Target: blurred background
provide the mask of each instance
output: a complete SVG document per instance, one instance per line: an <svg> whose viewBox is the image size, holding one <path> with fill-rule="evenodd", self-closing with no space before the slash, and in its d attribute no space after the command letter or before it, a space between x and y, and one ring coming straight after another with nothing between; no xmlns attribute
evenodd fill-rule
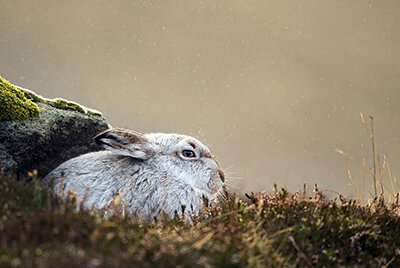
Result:
<svg viewBox="0 0 400 268"><path fill-rule="evenodd" d="M101 111L114 127L125 127L141 132L175 132L195 136L209 146L227 172L230 185L236 191L271 191L274 182L295 191L305 183L351 195L355 193L347 174L349 167L347 159L334 150L339 147L361 161L361 144L365 145L365 156L371 155L368 137L360 119L360 112L374 116L376 150L390 160L392 176L400 175L400 2L396 0L372 1L321 1L317 0L303 1L135 1L129 0L93 1L12 1L0 0L0 75L15 84L31 89L48 98L62 97ZM366 157L366 163L371 167L371 157Z"/></svg>

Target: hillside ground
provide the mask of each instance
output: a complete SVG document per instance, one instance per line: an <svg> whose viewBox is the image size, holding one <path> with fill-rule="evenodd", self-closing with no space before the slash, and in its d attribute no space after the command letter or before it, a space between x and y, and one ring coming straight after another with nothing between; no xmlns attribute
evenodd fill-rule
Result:
<svg viewBox="0 0 400 268"><path fill-rule="evenodd" d="M75 205L73 195L63 199L43 187L37 177L28 182L19 180L13 175L0 174L0 266L7 267L173 267L178 265L188 267L272 267L313 266L320 267L343 266L396 267L400 266L400 224L398 199L388 205L382 198L377 198L368 205L361 205L356 202L339 197L335 200L329 200L317 189L310 193L302 192L290 193L283 189L270 194L261 193L255 194L249 193L244 201L232 195L215 207L207 207L200 215L189 220L177 217L171 220L161 215L152 223L141 223L120 214L104 220L103 214L82 209L78 212Z"/></svg>

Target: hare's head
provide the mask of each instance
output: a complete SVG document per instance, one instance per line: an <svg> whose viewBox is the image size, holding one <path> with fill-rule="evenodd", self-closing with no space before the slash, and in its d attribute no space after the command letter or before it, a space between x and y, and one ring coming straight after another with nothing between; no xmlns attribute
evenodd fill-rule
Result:
<svg viewBox="0 0 400 268"><path fill-rule="evenodd" d="M133 158L141 161L144 167L144 175L149 177L146 179L157 178L164 182L174 184L178 187L191 187L200 196L204 195L211 200L224 184L224 174L218 163L207 147L195 138L189 136L174 134L155 133L149 134L141 134L133 131L117 128L105 131L94 138L97 144L117 154Z"/></svg>

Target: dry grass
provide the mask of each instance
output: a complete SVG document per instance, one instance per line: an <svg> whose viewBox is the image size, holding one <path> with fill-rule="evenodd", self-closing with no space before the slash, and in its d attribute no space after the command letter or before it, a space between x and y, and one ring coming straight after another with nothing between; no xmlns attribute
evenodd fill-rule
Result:
<svg viewBox="0 0 400 268"><path fill-rule="evenodd" d="M358 160L349 154L339 149L335 150L339 153L345 156L349 162L348 176L354 187L358 201L362 204L366 204L377 198L382 198L389 203L398 202L400 189L400 185L396 178L392 176L388 159L387 159L386 155L382 155L376 152L375 147L375 143L373 117L369 115L370 122L370 126L369 128L363 114L361 112L361 119L368 137L371 150L371 162L370 165L366 159L366 157L364 145L361 146L361 159Z"/></svg>

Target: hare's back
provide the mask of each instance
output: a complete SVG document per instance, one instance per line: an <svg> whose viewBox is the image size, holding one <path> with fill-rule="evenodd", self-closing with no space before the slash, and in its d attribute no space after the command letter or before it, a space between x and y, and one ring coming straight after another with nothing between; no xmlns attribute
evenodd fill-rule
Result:
<svg viewBox="0 0 400 268"><path fill-rule="evenodd" d="M140 167L135 164L132 158L121 156L108 151L100 151L85 154L66 161L60 165L45 177L45 183L48 185L54 185L57 189L62 182L65 191L69 191L71 188L79 196L89 189L92 191L113 191L122 185L127 173L133 174Z"/></svg>

